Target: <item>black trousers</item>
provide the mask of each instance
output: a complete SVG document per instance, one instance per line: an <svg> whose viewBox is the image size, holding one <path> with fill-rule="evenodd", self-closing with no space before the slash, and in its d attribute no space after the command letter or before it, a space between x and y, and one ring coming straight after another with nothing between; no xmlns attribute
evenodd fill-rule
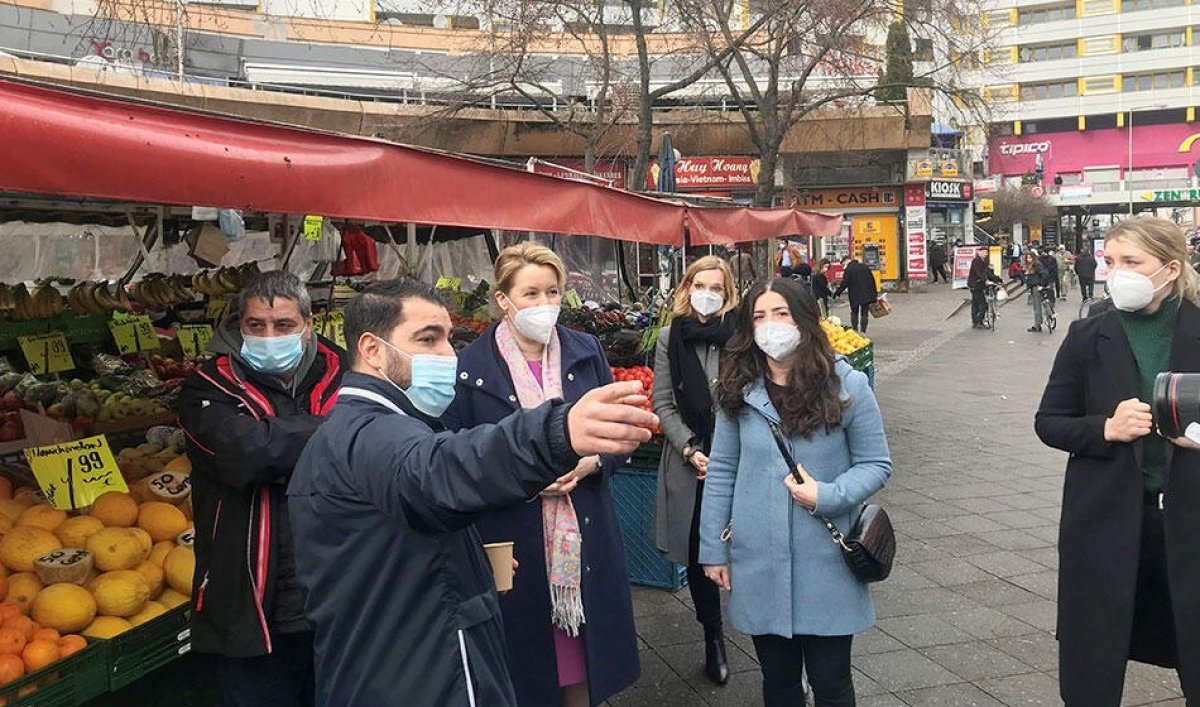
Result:
<svg viewBox="0 0 1200 707"><path fill-rule="evenodd" d="M813 636L801 635L788 638L774 635L757 635L752 637L763 675L763 699L765 707L801 707L806 703L801 672L807 671L816 707L854 707L856 703L851 670L851 654L852 636Z"/></svg>
<svg viewBox="0 0 1200 707"><path fill-rule="evenodd" d="M869 320L869 308L870 304L857 305L851 304L851 325L853 329L862 333L866 333Z"/></svg>
<svg viewBox="0 0 1200 707"><path fill-rule="evenodd" d="M273 652L268 655L246 658L217 657L217 673L222 707L310 707L315 704L315 677L312 632L272 636Z"/></svg>
<svg viewBox="0 0 1200 707"><path fill-rule="evenodd" d="M983 323L985 319L987 311L987 303L985 295L982 289L971 289L972 300L971 305L971 312L972 324L977 326Z"/></svg>
<svg viewBox="0 0 1200 707"><path fill-rule="evenodd" d="M720 635L722 631L721 599L719 587L704 574L703 567L698 561L699 545L699 528L704 482L698 480L695 503L690 526L687 575L689 591L695 608L696 619L704 628L706 639Z"/></svg>
<svg viewBox="0 0 1200 707"><path fill-rule="evenodd" d="M931 273L932 275L931 282L936 284L939 280L939 276L942 281L947 281L943 268L940 264L935 266L931 267Z"/></svg>
<svg viewBox="0 0 1200 707"><path fill-rule="evenodd" d="M1082 299L1084 300L1093 298L1095 282L1094 278L1085 278L1080 275L1079 281Z"/></svg>

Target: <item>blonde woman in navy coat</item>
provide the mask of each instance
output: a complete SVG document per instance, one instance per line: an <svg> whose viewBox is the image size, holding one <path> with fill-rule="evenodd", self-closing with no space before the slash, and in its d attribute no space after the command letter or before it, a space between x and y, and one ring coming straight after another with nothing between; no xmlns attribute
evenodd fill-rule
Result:
<svg viewBox="0 0 1200 707"><path fill-rule="evenodd" d="M611 493L611 476L624 457L585 457L575 469L565 469L556 483L528 501L487 516L475 524L485 543L512 541L519 566L513 589L501 598L511 678L521 707L575 707L598 704L637 681L640 671L624 546ZM519 409L537 406L541 400L558 397L572 403L591 390L612 381L611 371L597 338L556 324L566 276L563 263L551 250L528 241L503 250L495 264L496 302L504 317L459 354L459 378L454 402L442 420L452 430L498 422Z"/></svg>
<svg viewBox="0 0 1200 707"><path fill-rule="evenodd" d="M803 706L802 666L811 684L816 707L853 707L855 700L850 663L852 636L874 625L875 612L868 588L853 575L817 514L825 516L846 532L854 526L861 504L882 488L891 474L892 466L880 412L866 376L835 355L819 324L816 302L801 284L786 279L752 287L741 307L717 385L718 415L701 509L700 560L712 580L730 593L729 617L735 628L752 636L763 674L765 707ZM803 483L795 483L777 447L768 421L781 425ZM721 539L728 527L730 541Z"/></svg>

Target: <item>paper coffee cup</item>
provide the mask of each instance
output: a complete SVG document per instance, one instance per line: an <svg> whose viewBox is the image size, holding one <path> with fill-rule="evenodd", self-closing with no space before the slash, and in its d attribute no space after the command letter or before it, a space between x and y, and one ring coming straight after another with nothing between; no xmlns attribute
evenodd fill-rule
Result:
<svg viewBox="0 0 1200 707"><path fill-rule="evenodd" d="M495 585L498 592L504 592L512 589L514 573L513 566L513 542L501 542L497 543L484 544L484 548L492 568Z"/></svg>

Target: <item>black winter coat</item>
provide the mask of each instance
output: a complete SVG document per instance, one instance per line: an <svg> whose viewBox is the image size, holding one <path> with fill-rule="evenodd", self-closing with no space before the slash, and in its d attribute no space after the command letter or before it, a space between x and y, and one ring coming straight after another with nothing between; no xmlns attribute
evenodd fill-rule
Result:
<svg viewBox="0 0 1200 707"><path fill-rule="evenodd" d="M272 652L271 636L280 586L295 587L295 593L303 594L296 580L285 503L285 488L303 448L320 424L336 396L343 370L339 352L319 338L316 357L305 378L290 392L273 377L251 371L234 356L223 354L209 361L184 385L178 402L180 426L187 432L191 474L196 558L191 625L193 650L233 657L261 656ZM294 600L300 620L304 619L301 595Z"/></svg>
<svg viewBox="0 0 1200 707"><path fill-rule="evenodd" d="M1002 280L994 274L988 261L981 259L977 256L972 258L967 283L968 288L972 290L983 290L986 283L990 281L1002 284Z"/></svg>
<svg viewBox="0 0 1200 707"><path fill-rule="evenodd" d="M1079 277L1085 280L1094 280L1097 267L1097 262L1093 254L1087 253L1082 253L1077 258L1074 265L1074 270Z"/></svg>
<svg viewBox="0 0 1200 707"><path fill-rule="evenodd" d="M602 457L602 470L583 480L570 495L580 523L583 556L582 595L586 621L581 632L585 644L588 684L592 704L599 704L637 681L640 671L629 581L621 529L611 493L611 477L625 457ZM484 542L515 541L514 554L520 565L513 590L500 598L508 644L509 668L521 707L551 707L560 703L549 586L545 562L541 500L535 497L480 518L476 525ZM499 356L494 326L459 354L459 379L455 400L442 419L452 429L467 428L501 421L520 409L508 368ZM572 403L594 388L612 382L611 370L596 337L559 326L564 399ZM560 475L570 471L574 465L559 470Z"/></svg>
<svg viewBox="0 0 1200 707"><path fill-rule="evenodd" d="M846 267L843 272L843 279L836 291L835 296L839 296L844 291L849 290L849 302L851 306L859 306L868 305L878 300L878 295L874 275L866 265L854 259Z"/></svg>
<svg viewBox="0 0 1200 707"><path fill-rule="evenodd" d="M1120 701L1127 657L1137 660L1147 656L1129 655L1143 514L1142 443L1109 443L1104 440L1103 426L1120 401L1138 397L1137 366L1116 311L1110 310L1073 323L1059 351L1036 417L1035 430L1045 444L1070 453L1066 474L1059 542L1058 636L1060 643L1060 690L1068 706L1115 707ZM1200 561L1200 512L1200 452L1168 445L1168 476L1164 490L1164 518L1169 582L1172 598L1180 678L1189 703L1200 698ZM1181 307L1169 362L1170 371L1200 372L1200 309L1186 301Z"/></svg>
<svg viewBox="0 0 1200 707"><path fill-rule="evenodd" d="M518 707L505 661L505 639L493 577L480 536L471 525L480 515L532 497L579 461L570 446L565 423L569 407L557 401L507 417L503 422L459 433L435 432L441 425L417 412L394 385L370 375L348 372L336 406L303 452L288 490L300 578L308 589L308 614L315 627L317 705L331 707Z"/></svg>

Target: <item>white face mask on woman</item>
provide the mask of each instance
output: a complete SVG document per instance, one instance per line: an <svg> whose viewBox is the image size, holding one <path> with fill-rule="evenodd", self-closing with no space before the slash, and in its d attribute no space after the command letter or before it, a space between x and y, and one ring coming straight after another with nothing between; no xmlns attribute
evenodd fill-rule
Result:
<svg viewBox="0 0 1200 707"><path fill-rule="evenodd" d="M801 334L795 325L778 322L767 322L756 327L754 335L756 344L767 356L777 361L782 361L797 348L801 340Z"/></svg>
<svg viewBox="0 0 1200 707"><path fill-rule="evenodd" d="M702 316L709 316L719 311L724 304L724 297L711 291L703 290L697 290L690 293L690 304L695 311Z"/></svg>
<svg viewBox="0 0 1200 707"><path fill-rule="evenodd" d="M516 329L525 337L542 344L549 344L561 311L561 305L540 305L518 310L513 318Z"/></svg>
<svg viewBox="0 0 1200 707"><path fill-rule="evenodd" d="M1153 300L1156 293L1171 284L1170 280L1155 288L1152 278L1168 267L1170 263L1166 263L1154 273L1148 276L1131 270L1115 270L1110 272L1107 277L1107 287L1116 308L1128 312L1137 312L1148 306Z"/></svg>

